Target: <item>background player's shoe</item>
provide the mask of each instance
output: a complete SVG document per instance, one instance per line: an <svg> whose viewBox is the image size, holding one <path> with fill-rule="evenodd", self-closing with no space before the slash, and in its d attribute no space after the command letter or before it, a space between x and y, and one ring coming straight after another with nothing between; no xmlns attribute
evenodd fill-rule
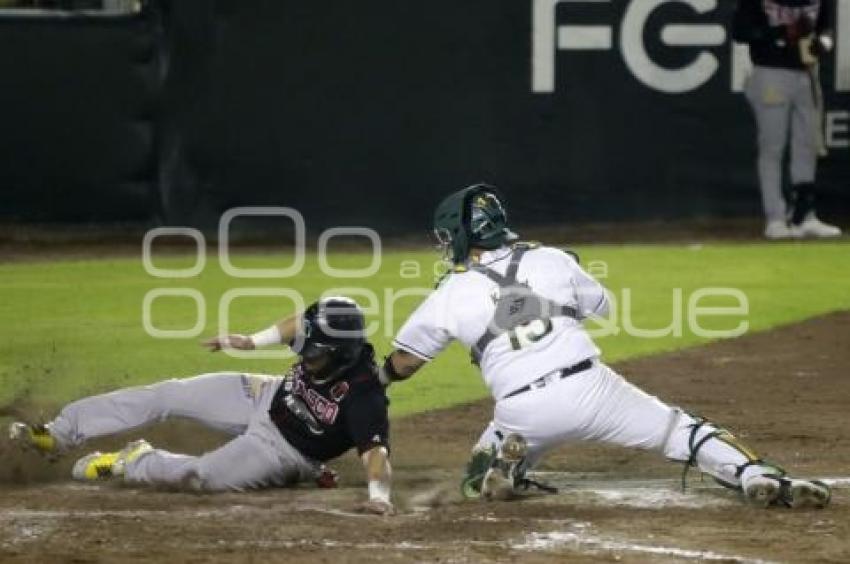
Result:
<svg viewBox="0 0 850 564"><path fill-rule="evenodd" d="M764 236L768 239L775 240L792 238L795 236L791 229L785 221L779 220L770 220L765 227Z"/></svg>
<svg viewBox="0 0 850 564"><path fill-rule="evenodd" d="M9 428L9 434L10 440L19 445L24 449L31 450L50 457L57 456L59 451L56 441L50 433L46 425L34 425L21 422L13 422Z"/></svg>
<svg viewBox="0 0 850 564"><path fill-rule="evenodd" d="M527 443L521 435L511 434L505 438L498 455L492 462L490 467L484 477L481 487L481 498L488 500L505 500L512 499L517 493L516 487L522 478L521 465L528 451Z"/></svg>
<svg viewBox="0 0 850 564"><path fill-rule="evenodd" d="M80 458L75 464L72 470L72 478L83 481L90 481L105 480L114 477L120 477L124 475L126 464L134 461L142 455L152 450L151 444L142 439L128 443L121 451L105 453L95 452Z"/></svg>
<svg viewBox="0 0 850 564"><path fill-rule="evenodd" d="M791 225L790 230L793 236L797 238L811 237L824 238L837 237L841 236L842 231L839 227L825 223L818 219L814 213L809 213L799 225Z"/></svg>

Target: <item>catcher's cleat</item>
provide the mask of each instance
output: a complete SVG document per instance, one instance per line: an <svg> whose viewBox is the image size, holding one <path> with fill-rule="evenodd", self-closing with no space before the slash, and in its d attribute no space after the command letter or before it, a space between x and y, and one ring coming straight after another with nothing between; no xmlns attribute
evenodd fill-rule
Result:
<svg viewBox="0 0 850 564"><path fill-rule="evenodd" d="M23 448L27 450L31 450L50 457L59 455L57 443L45 425L34 425L21 422L13 422L9 428L9 434L10 440L18 444Z"/></svg>
<svg viewBox="0 0 850 564"><path fill-rule="evenodd" d="M777 506L782 506L795 509L802 508L816 508L821 509L827 506L831 499L831 488L822 481L795 479L776 475L766 474L751 478L744 489L745 496L754 504L762 507Z"/></svg>
<svg viewBox="0 0 850 564"><path fill-rule="evenodd" d="M829 503L831 499L831 488L825 483L819 480L786 479L784 481L781 498L782 503L792 508L816 508L821 509L826 507Z"/></svg>
<svg viewBox="0 0 850 564"><path fill-rule="evenodd" d="M766 474L754 476L748 480L746 485L743 490L748 501L755 506L764 507L768 507L774 504L779 500L782 489L782 483L784 479L780 475Z"/></svg>
<svg viewBox="0 0 850 564"><path fill-rule="evenodd" d="M481 486L481 497L486 500L508 500L514 498L517 492L517 487L523 478L523 473L521 467L528 450L527 443L523 437L517 434L510 434L505 439L498 455L492 462L483 479Z"/></svg>
<svg viewBox="0 0 850 564"><path fill-rule="evenodd" d="M151 446L145 439L130 442L122 451L105 453L95 452L83 457L76 462L72 471L72 478L83 481L92 481L105 480L115 477L120 477L124 475L126 464L134 461L144 454L152 450Z"/></svg>

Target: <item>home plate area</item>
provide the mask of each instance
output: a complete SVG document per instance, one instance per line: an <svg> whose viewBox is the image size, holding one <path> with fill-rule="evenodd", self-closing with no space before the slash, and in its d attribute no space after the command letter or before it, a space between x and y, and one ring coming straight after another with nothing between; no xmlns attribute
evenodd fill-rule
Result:
<svg viewBox="0 0 850 564"><path fill-rule="evenodd" d="M850 453L846 399L850 397L849 354L846 345L850 315L839 312L773 331L679 352L617 364L616 370L649 392L726 426L763 456L801 477L820 477L835 487L831 505L824 510L751 507L738 495L691 471L682 490L682 466L648 453L597 445L570 445L544 457L535 477L560 489L557 494L532 493L522 500L488 503L461 499L459 481L471 447L492 415L492 402L483 401L393 420L394 499L399 512L395 517L364 516L353 509L366 496L360 461L350 455L333 463L342 476L341 488L327 491L308 487L210 495L124 487L115 484L77 485L69 480L70 460L50 464L0 445L0 562L76 561L81 562L147 561L192 562L589 562L610 561L635 562L850 562L850 504L848 500ZM184 424L144 429L152 443L183 452L201 451L217 445L221 438Z"/></svg>

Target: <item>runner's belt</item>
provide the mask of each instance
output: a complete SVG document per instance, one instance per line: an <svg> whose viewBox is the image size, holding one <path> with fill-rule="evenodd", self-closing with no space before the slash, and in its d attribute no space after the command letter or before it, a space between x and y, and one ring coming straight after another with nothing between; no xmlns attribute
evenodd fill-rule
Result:
<svg viewBox="0 0 850 564"><path fill-rule="evenodd" d="M547 383L547 379L551 374L547 374L535 380L529 384L514 390L501 399L507 399L534 389L544 387ZM592 359L587 359L579 363L561 370L557 374L559 375L559 379L563 379L575 374L582 372L592 367L593 363Z"/></svg>

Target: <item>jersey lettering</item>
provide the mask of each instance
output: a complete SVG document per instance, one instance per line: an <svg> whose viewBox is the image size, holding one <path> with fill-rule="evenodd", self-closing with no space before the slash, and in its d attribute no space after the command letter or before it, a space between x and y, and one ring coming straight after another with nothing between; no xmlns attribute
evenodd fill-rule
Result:
<svg viewBox="0 0 850 564"><path fill-rule="evenodd" d="M316 390L307 387L304 381L300 378L295 378L292 394L302 398L316 418L324 424L331 425L335 422L339 412L339 405L319 394Z"/></svg>
<svg viewBox="0 0 850 564"><path fill-rule="evenodd" d="M508 332L513 350L518 350L540 340L551 332L554 327L550 318L544 319L536 319L526 323L517 326Z"/></svg>

